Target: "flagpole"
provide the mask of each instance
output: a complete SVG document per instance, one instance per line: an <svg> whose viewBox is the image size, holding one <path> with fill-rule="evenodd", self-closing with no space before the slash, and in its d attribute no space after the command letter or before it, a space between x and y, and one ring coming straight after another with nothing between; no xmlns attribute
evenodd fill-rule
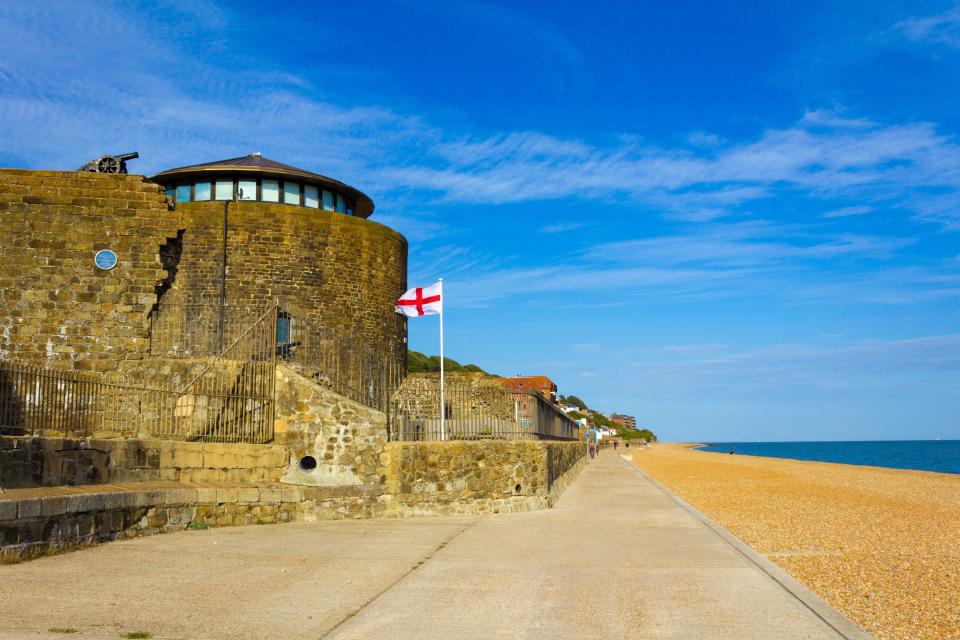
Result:
<svg viewBox="0 0 960 640"><path fill-rule="evenodd" d="M445 441L445 402L444 379L444 336L443 323L444 311L443 278L438 278L440 293L440 299L441 305L440 314L440 413L441 417L440 426L440 439Z"/></svg>

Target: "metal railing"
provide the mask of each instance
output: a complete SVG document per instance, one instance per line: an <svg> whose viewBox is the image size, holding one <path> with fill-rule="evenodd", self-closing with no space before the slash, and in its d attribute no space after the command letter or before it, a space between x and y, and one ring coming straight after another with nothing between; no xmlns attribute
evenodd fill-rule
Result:
<svg viewBox="0 0 960 640"><path fill-rule="evenodd" d="M156 414L152 430L157 437L183 438L204 441L262 443L273 439L275 371L277 347L276 340L277 308L273 306L264 311L242 331L231 333L231 340L220 353L203 365L200 371L191 375L189 380L176 389L176 394L165 400L173 405L158 407Z"/></svg>
<svg viewBox="0 0 960 640"><path fill-rule="evenodd" d="M292 314L282 312L278 317L278 359L339 394L367 406L387 413L390 395L402 382L406 373L404 363L388 356L350 334Z"/></svg>
<svg viewBox="0 0 960 640"><path fill-rule="evenodd" d="M537 439L574 440L579 440L579 424L563 412L539 393L530 393L514 393L518 421L524 426L530 428Z"/></svg>
<svg viewBox="0 0 960 640"><path fill-rule="evenodd" d="M579 435L577 423L554 407L541 395L534 393L511 393L505 388L501 391L453 386L445 389L444 399L445 411L443 440L505 440L540 439L577 440ZM390 439L398 441L416 441L441 440L441 429L439 388L413 399L405 398L401 392L393 395L390 407Z"/></svg>
<svg viewBox="0 0 960 640"><path fill-rule="evenodd" d="M220 305L214 302L206 303L160 304L150 313L149 342L150 355L159 357L194 358L217 356L231 345L253 325L267 309L275 305L263 305L256 307L241 305Z"/></svg>
<svg viewBox="0 0 960 640"><path fill-rule="evenodd" d="M87 437L99 433L132 436L139 432L141 421L139 414L140 399L146 389L136 389L107 381L100 375L0 361L0 435L40 435L49 433L71 437Z"/></svg>
<svg viewBox="0 0 960 640"><path fill-rule="evenodd" d="M153 387L109 381L105 375L0 362L0 433L27 435L61 435L68 437L112 436L117 437L150 436L165 439L219 442L265 443L273 439L277 309L271 307L235 336L219 354L184 367L187 381L178 385L168 381Z"/></svg>
<svg viewBox="0 0 960 640"><path fill-rule="evenodd" d="M346 329L329 327L319 322L291 313L280 306L275 315L273 352L277 360L292 367L302 374L348 398L375 409L387 412L390 393L400 385L406 373L404 362L385 356L384 350L373 347ZM192 358L215 356L238 339L259 317L262 311L239 305L221 305L211 303L161 304L150 315L150 353L154 356L172 358Z"/></svg>

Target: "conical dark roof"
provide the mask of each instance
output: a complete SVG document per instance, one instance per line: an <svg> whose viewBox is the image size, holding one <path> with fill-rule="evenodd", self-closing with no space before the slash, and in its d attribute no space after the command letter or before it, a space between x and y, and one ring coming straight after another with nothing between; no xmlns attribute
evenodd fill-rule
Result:
<svg viewBox="0 0 960 640"><path fill-rule="evenodd" d="M269 159L257 152L245 156L165 170L151 177L152 181L168 186L173 186L178 182L203 176L211 177L228 174L233 175L241 174L279 179L288 179L315 184L319 187L337 191L356 202L356 216L367 218L372 214L375 206L373 202L368 196L357 189L337 180Z"/></svg>

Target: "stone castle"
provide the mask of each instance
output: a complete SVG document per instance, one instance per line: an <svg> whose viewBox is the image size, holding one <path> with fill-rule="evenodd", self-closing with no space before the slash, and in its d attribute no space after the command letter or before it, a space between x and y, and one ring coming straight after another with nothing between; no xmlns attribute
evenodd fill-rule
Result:
<svg viewBox="0 0 960 640"><path fill-rule="evenodd" d="M580 443L557 441L553 433L523 426L512 432L479 427L466 442L430 442L390 434L390 398L405 377L406 320L394 312L394 302L407 287L407 242L400 234L373 221L374 202L359 190L333 179L254 155L168 170L149 178L117 173L0 169L0 491L0 551L13 559L67 546L184 527L193 522L220 525L264 521L532 509L548 506L583 461ZM43 486L77 486L77 495L53 500L30 493ZM102 483L127 483L123 490L97 491ZM494 411L498 421L510 420L510 405Z"/></svg>

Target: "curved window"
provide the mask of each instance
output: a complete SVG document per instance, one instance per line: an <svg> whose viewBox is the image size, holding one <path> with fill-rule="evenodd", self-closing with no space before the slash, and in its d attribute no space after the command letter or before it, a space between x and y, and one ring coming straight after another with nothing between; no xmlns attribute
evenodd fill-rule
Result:
<svg viewBox="0 0 960 640"><path fill-rule="evenodd" d="M289 204L293 204L300 205L300 185L296 183L284 182L284 203Z"/></svg>
<svg viewBox="0 0 960 640"><path fill-rule="evenodd" d="M279 183L275 180L263 180L261 183L261 200L267 202L279 202Z"/></svg>
<svg viewBox="0 0 960 640"><path fill-rule="evenodd" d="M352 216L356 215L356 202L336 191L322 188L317 184L308 184L280 179L263 179L251 178L250 174L241 174L212 180L205 175L200 175L190 184L177 184L163 187L168 198L177 203L209 201L213 200L222 201L238 200L288 204L344 214Z"/></svg>
<svg viewBox="0 0 960 640"><path fill-rule="evenodd" d="M257 200L257 184L255 180L251 181L241 180L238 183L238 200Z"/></svg>
<svg viewBox="0 0 960 640"><path fill-rule="evenodd" d="M318 208L319 204L319 194L317 186L308 185L304 185L304 205L307 207Z"/></svg>
<svg viewBox="0 0 960 640"><path fill-rule="evenodd" d="M211 182L197 182L194 186L194 201L206 201L211 199Z"/></svg>

